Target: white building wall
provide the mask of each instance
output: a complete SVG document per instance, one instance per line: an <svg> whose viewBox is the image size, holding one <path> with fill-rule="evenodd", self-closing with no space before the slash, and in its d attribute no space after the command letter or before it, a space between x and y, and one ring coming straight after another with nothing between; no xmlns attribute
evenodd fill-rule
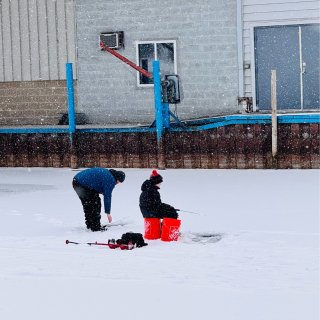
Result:
<svg viewBox="0 0 320 320"><path fill-rule="evenodd" d="M254 53L254 49L253 28L257 26L280 25L316 23L320 23L320 0L242 0L243 35L243 54L244 66L250 66L250 69L244 69L244 92L245 96L250 96L255 98Z"/></svg>
<svg viewBox="0 0 320 320"><path fill-rule="evenodd" d="M21 81L50 80L61 80L65 79L65 62L76 62L75 41L75 25L74 0L0 0L0 82Z"/></svg>

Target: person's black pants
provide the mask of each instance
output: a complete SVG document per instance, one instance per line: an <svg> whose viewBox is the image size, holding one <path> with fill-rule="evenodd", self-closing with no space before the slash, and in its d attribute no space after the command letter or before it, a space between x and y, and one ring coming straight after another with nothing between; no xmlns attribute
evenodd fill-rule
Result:
<svg viewBox="0 0 320 320"><path fill-rule="evenodd" d="M166 218L178 219L178 214L176 209L168 204L162 203L158 212L153 212L145 210L140 206L140 210L144 218L157 218L161 219Z"/></svg>
<svg viewBox="0 0 320 320"><path fill-rule="evenodd" d="M101 230L101 226L100 222L101 216L101 200L98 192L89 188L85 187L80 184L75 180L73 180L73 187L79 198L80 198L85 216L85 220L87 228L93 231L97 231Z"/></svg>

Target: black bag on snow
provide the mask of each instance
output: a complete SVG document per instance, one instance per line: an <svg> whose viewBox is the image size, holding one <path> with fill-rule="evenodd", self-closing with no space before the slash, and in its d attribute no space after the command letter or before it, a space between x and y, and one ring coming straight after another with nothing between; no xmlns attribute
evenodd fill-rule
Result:
<svg viewBox="0 0 320 320"><path fill-rule="evenodd" d="M144 239L141 233L138 233L128 232L124 234L123 234L121 238L116 241L117 244L123 244L128 245L130 242L133 246L134 245L137 247L142 247L148 245L144 240Z"/></svg>

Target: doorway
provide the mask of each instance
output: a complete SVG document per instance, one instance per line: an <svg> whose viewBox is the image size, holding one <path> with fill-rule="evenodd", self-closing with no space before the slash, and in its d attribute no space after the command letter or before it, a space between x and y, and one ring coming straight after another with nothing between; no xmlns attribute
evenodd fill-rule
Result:
<svg viewBox="0 0 320 320"><path fill-rule="evenodd" d="M271 70L275 69L277 73L277 105L278 109L309 110L320 108L320 84L319 80L320 68L320 24L306 24L302 25L254 27L255 59L256 99L256 105L258 110L271 110Z"/></svg>

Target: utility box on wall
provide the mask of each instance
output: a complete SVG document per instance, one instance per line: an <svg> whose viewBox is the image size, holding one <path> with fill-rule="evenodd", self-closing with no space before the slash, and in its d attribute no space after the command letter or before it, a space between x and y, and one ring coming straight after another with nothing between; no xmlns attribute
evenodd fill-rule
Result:
<svg viewBox="0 0 320 320"><path fill-rule="evenodd" d="M161 82L162 88L162 99L164 103L176 104L181 102L181 95L179 81L179 76L177 75L165 75L165 79Z"/></svg>
<svg viewBox="0 0 320 320"><path fill-rule="evenodd" d="M106 46L112 49L118 50L119 49L123 47L124 47L124 32L122 31L119 31L115 32L104 32L100 33L99 39L99 43L101 42Z"/></svg>

